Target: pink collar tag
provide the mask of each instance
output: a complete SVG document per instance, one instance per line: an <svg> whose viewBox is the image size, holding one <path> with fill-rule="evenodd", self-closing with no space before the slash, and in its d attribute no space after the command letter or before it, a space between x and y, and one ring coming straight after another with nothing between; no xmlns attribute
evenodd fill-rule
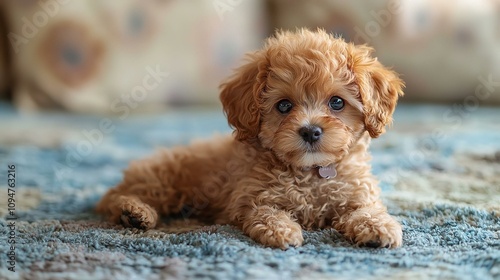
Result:
<svg viewBox="0 0 500 280"><path fill-rule="evenodd" d="M330 166L322 167L323 166L318 167L318 171L319 175L323 178L329 179L334 178L337 176L337 172L333 165L328 165Z"/></svg>

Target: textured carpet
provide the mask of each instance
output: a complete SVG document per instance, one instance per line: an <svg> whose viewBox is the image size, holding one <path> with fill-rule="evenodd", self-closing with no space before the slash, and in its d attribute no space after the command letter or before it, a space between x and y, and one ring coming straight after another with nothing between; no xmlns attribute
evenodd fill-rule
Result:
<svg viewBox="0 0 500 280"><path fill-rule="evenodd" d="M36 116L20 116L6 104L0 104L0 218L0 279L180 279L197 277L203 279L360 279L500 279L500 108L457 110L453 107L425 106L399 106L393 129L372 144L373 169L382 182L383 197L390 211L404 226L404 246L396 250L359 248L350 244L333 229L305 232L304 246L285 251L261 247L230 225L203 225L191 220L167 220L157 229L144 232L106 223L91 211L101 195L120 180L122 171L129 161L151 153L155 147L183 144L193 139L228 132L226 121L220 112L197 110L110 120L111 131L103 133L101 142L94 129L99 128L100 118L57 114L47 114ZM7 167L10 163L16 165L16 191L15 272L8 271L9 231L7 216ZM88 135L97 143L89 145Z"/></svg>

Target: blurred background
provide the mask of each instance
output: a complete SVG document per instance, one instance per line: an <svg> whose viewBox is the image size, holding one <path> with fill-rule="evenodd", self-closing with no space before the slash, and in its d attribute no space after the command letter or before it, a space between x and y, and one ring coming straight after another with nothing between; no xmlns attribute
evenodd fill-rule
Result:
<svg viewBox="0 0 500 280"><path fill-rule="evenodd" d="M401 102L417 102L474 105L500 105L500 0L353 0L349 1L329 0L314 1L282 0L259 1L255 0L221 0L199 1L159 0L39 0L3 0L0 4L0 98L12 103L21 111L59 110L82 113L101 114L121 114L125 112L148 112L186 106L218 106L218 84L240 64L245 53L259 48L265 38L278 29L312 28L321 27L350 41L373 46L379 59L399 72L407 84L406 94Z"/></svg>
<svg viewBox="0 0 500 280"><path fill-rule="evenodd" d="M4 232L11 194L6 167L16 165L17 254L18 272L22 279L106 279L121 278L142 279L173 271L172 277L189 277L240 278L333 278L393 277L398 278L499 279L500 145L500 0L92 0L0 0L0 232ZM351 250L333 230L306 234L306 248L279 253L253 247L246 239L231 227L210 226L203 229L188 220L164 221L158 230L147 232L129 231L102 221L92 210L104 193L122 180L124 170L131 161L150 155L155 148L185 145L191 141L231 132L220 107L218 86L242 61L244 54L261 48L264 39L279 29L294 30L301 27L322 28L357 44L367 44L375 48L378 59L401 74L407 86L395 113L393 128L370 145L372 171L380 181L385 206L405 225L405 250L373 254L364 250ZM0 279L16 279L11 273L0 266ZM183 206L184 219L193 211L205 211ZM8 248L7 239L0 238L0 248ZM203 198L192 205L203 207L207 201ZM1 253L0 262L7 261L8 255ZM190 230L183 236L173 234Z"/></svg>

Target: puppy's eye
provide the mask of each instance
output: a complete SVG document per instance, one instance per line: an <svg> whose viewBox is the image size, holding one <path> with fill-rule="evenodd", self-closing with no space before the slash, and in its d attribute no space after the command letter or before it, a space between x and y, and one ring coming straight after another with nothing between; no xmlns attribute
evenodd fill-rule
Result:
<svg viewBox="0 0 500 280"><path fill-rule="evenodd" d="M337 96L333 96L329 101L329 106L332 110L337 111L341 110L344 106L344 100L341 98Z"/></svg>
<svg viewBox="0 0 500 280"><path fill-rule="evenodd" d="M280 101L276 104L276 107L279 112L283 114L286 114L290 112L293 106L293 105L290 101L285 99Z"/></svg>

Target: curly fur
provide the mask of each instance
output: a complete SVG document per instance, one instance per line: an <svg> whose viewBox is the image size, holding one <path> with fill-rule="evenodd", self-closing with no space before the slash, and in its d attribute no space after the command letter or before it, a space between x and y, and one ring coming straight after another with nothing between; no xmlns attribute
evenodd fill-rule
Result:
<svg viewBox="0 0 500 280"><path fill-rule="evenodd" d="M403 83L394 72L385 68L374 58L370 57L372 50L365 46L355 46L319 30L314 32L303 29L295 32L279 32L267 41L263 49L249 55L247 63L238 69L221 87L221 100L230 125L235 129L234 135L161 151L149 158L132 163L125 173L123 182L107 193L97 206L98 211L108 216L113 222L144 229L154 228L158 222L158 215L180 214L185 217L193 216L219 223L230 223L239 227L253 239L265 245L284 249L290 246L300 246L303 242L302 229L333 227L358 245L396 247L402 244L402 229L398 222L388 214L380 200L378 183L370 171L368 148L371 137L378 137L391 120L398 96L402 94ZM310 124L320 126L323 130L322 138L314 146L305 142L298 133L299 128ZM339 174L334 178L321 178L318 173L318 166L334 166ZM342 97L347 105L340 111L332 111L327 104L332 96ZM295 106L287 115L276 111L276 103L283 99L289 99Z"/></svg>

